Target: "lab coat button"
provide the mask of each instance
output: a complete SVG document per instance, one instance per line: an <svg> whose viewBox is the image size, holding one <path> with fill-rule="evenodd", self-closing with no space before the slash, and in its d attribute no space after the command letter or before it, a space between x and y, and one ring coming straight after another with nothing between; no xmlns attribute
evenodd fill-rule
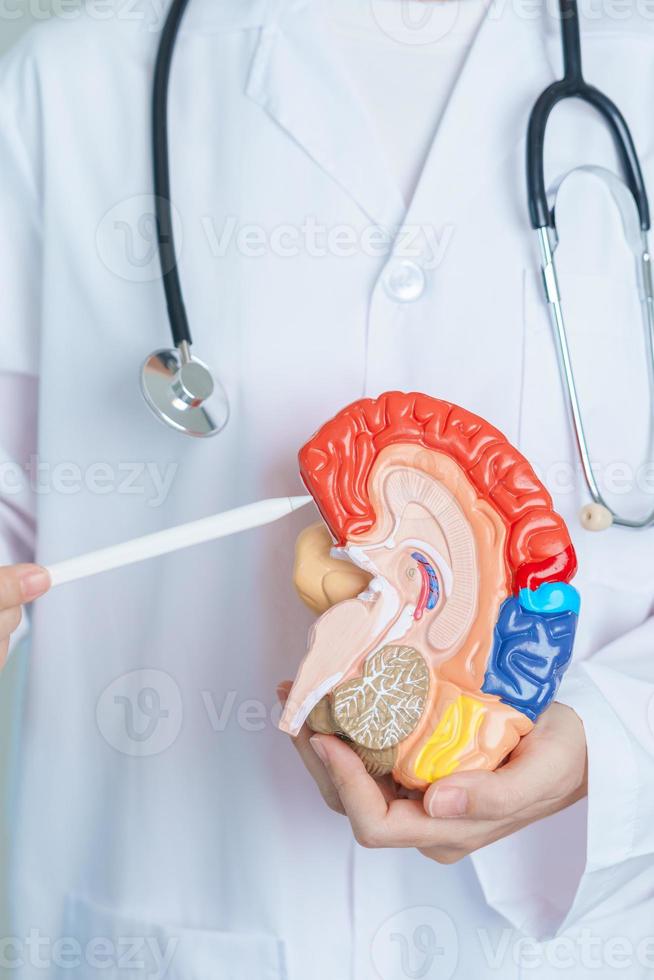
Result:
<svg viewBox="0 0 654 980"><path fill-rule="evenodd" d="M391 299L400 302L412 302L418 299L423 294L425 286L425 276L421 267L414 262L406 259L389 263L384 273L384 282L386 290Z"/></svg>

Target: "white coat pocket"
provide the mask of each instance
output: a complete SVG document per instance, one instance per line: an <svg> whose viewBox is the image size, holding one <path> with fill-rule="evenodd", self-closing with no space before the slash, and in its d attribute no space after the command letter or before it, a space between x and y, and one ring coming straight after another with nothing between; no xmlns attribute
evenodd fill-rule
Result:
<svg viewBox="0 0 654 980"><path fill-rule="evenodd" d="M259 980L282 980L286 977L283 943L272 935L257 932L243 933L193 929L130 917L75 896L66 899L64 929L66 958L56 965L55 974L59 979L78 977L90 980L96 977L105 980L214 980L243 980L250 977Z"/></svg>

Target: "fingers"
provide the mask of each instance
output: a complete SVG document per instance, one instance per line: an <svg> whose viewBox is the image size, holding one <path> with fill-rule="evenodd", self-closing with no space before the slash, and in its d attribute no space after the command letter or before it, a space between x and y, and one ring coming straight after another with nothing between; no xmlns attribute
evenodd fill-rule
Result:
<svg viewBox="0 0 654 980"><path fill-rule="evenodd" d="M473 847L482 846L472 832L471 821L458 821L455 826L448 822L434 820L421 795L416 799L398 797L396 789L387 787L383 781L377 781L368 774L362 761L348 745L335 736L313 734L306 724L292 741L330 809L348 816L356 839L362 846L370 848L395 847L417 847L437 860L449 863L467 852L466 841ZM292 686L292 682L282 682L277 690L280 703L284 705ZM459 779L470 782L479 776L483 777L496 775L493 773L461 773ZM483 797L479 794L480 814L483 807ZM471 809L466 806L466 815L472 816Z"/></svg>
<svg viewBox="0 0 654 980"><path fill-rule="evenodd" d="M325 802L329 808L341 814L345 812L337 791L325 767L311 744L310 740L313 733L304 725L296 737L291 739L307 770L314 780ZM285 704L293 682L284 682L276 689L281 706Z"/></svg>
<svg viewBox="0 0 654 980"><path fill-rule="evenodd" d="M45 593L51 584L48 572L39 566L31 564L22 564L0 568L0 670L4 665L7 658L10 637L20 624L22 616L22 604L32 601Z"/></svg>
<svg viewBox="0 0 654 980"><path fill-rule="evenodd" d="M553 705L542 717L543 729L537 728L523 739L507 763L496 771L476 771L464 772L441 779L427 790L424 800L425 809L431 817L499 821L521 818L535 819L555 812L583 795L585 764L585 739L582 726L570 708L563 709L573 717L562 716L559 705Z"/></svg>
<svg viewBox="0 0 654 980"><path fill-rule="evenodd" d="M22 610L21 606L15 606L10 608L0 611L0 637L5 638L11 635L19 626L22 619Z"/></svg>
<svg viewBox="0 0 654 980"><path fill-rule="evenodd" d="M448 777L432 785L425 794L424 805L429 816L439 818L465 818L481 820L501 820L511 815L522 812L531 801L532 773L520 770L511 772L500 770L495 772L475 771L461 773L456 777Z"/></svg>
<svg viewBox="0 0 654 980"><path fill-rule="evenodd" d="M319 757L337 793L345 812L351 823L355 837L359 843L369 847L384 846L383 840L384 832L383 824L388 814L388 805L383 793L373 778L368 774L362 761L347 745L335 736L315 735L311 739L314 753Z"/></svg>
<svg viewBox="0 0 654 980"><path fill-rule="evenodd" d="M50 578L47 570L37 565L28 564L0 567L0 610L12 608L34 600L45 593L50 588Z"/></svg>
<svg viewBox="0 0 654 980"><path fill-rule="evenodd" d="M583 725L571 709L555 703L543 714L539 723L520 743L507 763L495 772L483 771L461 772L440 780L429 788L421 800L402 792L391 782L377 781L368 774L361 759L345 742L333 735L314 735L305 725L294 743L329 806L348 817L356 839L362 846L371 848L414 847L433 860L448 864L576 801L585 793L586 747ZM287 697L291 684L287 682L278 689L282 704Z"/></svg>
<svg viewBox="0 0 654 980"><path fill-rule="evenodd" d="M432 848L436 845L438 851L433 855L439 859L441 843L453 836L448 826L443 833L442 825L426 815L421 798L417 800L398 797L396 792L384 793L384 783L379 783L368 774L362 761L345 743L333 736L320 735L312 738L312 744L320 755L337 791L358 843L367 848L405 847Z"/></svg>
<svg viewBox="0 0 654 980"><path fill-rule="evenodd" d="M313 733L304 725L300 732L293 742L307 769L315 781L327 805L333 810L341 814L345 814L345 810L337 789L334 784L328 771L312 743Z"/></svg>

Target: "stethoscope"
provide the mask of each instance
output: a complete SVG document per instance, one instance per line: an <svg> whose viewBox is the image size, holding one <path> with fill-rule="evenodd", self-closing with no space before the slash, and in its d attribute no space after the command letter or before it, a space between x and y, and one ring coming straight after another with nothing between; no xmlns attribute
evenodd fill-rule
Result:
<svg viewBox="0 0 654 980"><path fill-rule="evenodd" d="M141 385L146 400L157 417L176 430L195 437L208 437L218 434L229 420L229 401L225 390L207 365L191 354L192 340L178 269L172 214L168 141L168 94L172 59L179 28L189 0L174 0L164 26L156 59L152 105L152 146L156 226L159 257L168 315L174 347L154 351L144 362L141 373Z"/></svg>
<svg viewBox="0 0 654 980"><path fill-rule="evenodd" d="M547 123L553 107L567 98L578 98L592 105L609 127L615 143L624 179L599 166L580 167L570 172L589 172L604 182L619 209L627 242L634 255L645 330L651 403L654 403L654 295L648 239L650 224L649 205L642 172L629 128L618 108L605 94L585 82L582 74L580 33L577 0L559 0L564 71L564 77L550 85L537 99L530 116L527 135L527 184L530 221L538 236L544 292L552 320L562 383L584 477L592 501L581 510L580 523L588 530L602 530L614 524L635 529L654 525L654 509L639 521L617 514L602 495L593 468L578 397L554 259L558 239L555 217L557 192L570 174L566 175L547 193L544 172L544 142ZM214 436L224 428L229 418L229 402L225 390L206 365L191 353L192 340L177 265L171 204L167 120L169 79L175 43L188 0L174 0L162 31L155 69L152 110L154 189L158 248L167 307L174 347L155 351L142 366L142 387L146 400L158 418L179 431L198 437Z"/></svg>

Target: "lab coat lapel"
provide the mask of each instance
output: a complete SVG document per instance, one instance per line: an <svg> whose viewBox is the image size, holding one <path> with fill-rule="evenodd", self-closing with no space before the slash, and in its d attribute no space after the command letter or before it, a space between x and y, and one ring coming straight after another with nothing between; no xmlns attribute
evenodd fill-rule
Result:
<svg viewBox="0 0 654 980"><path fill-rule="evenodd" d="M395 244L395 258L410 243L409 259L427 270L424 298L404 307L404 330L388 327L386 333L378 327L379 307L373 307L369 322L369 336L378 344L380 336L396 337L397 350L391 363L403 365L408 379L400 382L459 402L490 417L512 440L519 440L522 359L524 343L524 299L525 267L536 263L536 246L530 233L524 177L525 133L530 110L540 91L557 76L549 58L549 35L540 19L523 19L511 3L497 0L484 18L444 112L402 229ZM372 390L388 382L373 373Z"/></svg>
<svg viewBox="0 0 654 980"><path fill-rule="evenodd" d="M407 216L407 222L424 220L426 215L437 213L439 223L450 222L455 228L484 184L490 188L496 171L524 140L530 110L539 92L556 77L549 59L552 24L548 12L541 10L535 18L531 10L529 17L508 0L494 0L484 17L444 112ZM524 185L516 187L516 207L524 202ZM476 220L483 220L484 208L483 202Z"/></svg>
<svg viewBox="0 0 654 980"><path fill-rule="evenodd" d="M392 175L365 107L352 88L346 72L321 25L315 3L305 2L281 8L278 19L264 27L251 67L246 92L352 198L375 225L390 230L402 221L406 206L399 188Z"/></svg>

